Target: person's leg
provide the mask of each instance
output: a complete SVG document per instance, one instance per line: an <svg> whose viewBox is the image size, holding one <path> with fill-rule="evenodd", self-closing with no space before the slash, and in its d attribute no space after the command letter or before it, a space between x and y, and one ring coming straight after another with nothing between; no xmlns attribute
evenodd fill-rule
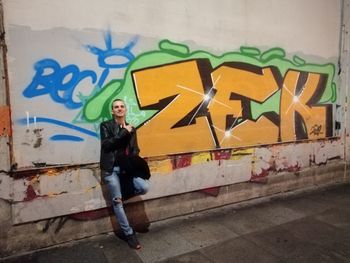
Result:
<svg viewBox="0 0 350 263"><path fill-rule="evenodd" d="M133 182L135 190L135 194L138 195L142 195L147 193L149 189L150 186L149 181L139 177L134 177L133 180Z"/></svg>
<svg viewBox="0 0 350 263"><path fill-rule="evenodd" d="M133 180L135 192L135 195L142 195L147 193L149 189L150 185L149 180L146 180L139 177L134 177ZM138 219L140 219L139 220L138 224L134 225L134 227L137 232L144 233L148 232L149 230L150 223L145 213L143 217L141 213Z"/></svg>
<svg viewBox="0 0 350 263"><path fill-rule="evenodd" d="M119 171L119 167L115 167L114 171L111 173L105 175L104 180L106 182L112 202L113 209L118 222L125 236L133 234L133 230L130 226L123 207L121 191L119 176L118 175Z"/></svg>

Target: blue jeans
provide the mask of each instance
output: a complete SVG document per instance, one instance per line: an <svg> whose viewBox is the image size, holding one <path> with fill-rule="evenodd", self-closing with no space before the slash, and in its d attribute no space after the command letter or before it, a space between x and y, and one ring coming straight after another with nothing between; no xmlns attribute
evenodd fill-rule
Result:
<svg viewBox="0 0 350 263"><path fill-rule="evenodd" d="M112 173L105 172L104 177L104 181L106 182L109 192L110 197L112 201L113 210L119 224L122 230L125 235L129 235L133 234L133 230L130 226L123 207L121 189L119 176L120 174L120 168L115 166ZM134 177L133 182L135 190L135 195L139 195L146 194L149 189L149 181L138 177Z"/></svg>

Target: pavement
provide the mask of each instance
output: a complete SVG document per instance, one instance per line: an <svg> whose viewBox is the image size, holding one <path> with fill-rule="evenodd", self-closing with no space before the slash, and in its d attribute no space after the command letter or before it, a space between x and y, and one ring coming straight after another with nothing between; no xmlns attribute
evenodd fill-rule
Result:
<svg viewBox="0 0 350 263"><path fill-rule="evenodd" d="M118 238L112 233L105 234L66 243L20 255L10 257L0 260L7 263L63 263L90 263L129 262L133 263L168 262L198 262L202 263L213 262L299 262L350 262L350 183L309 191L285 193L276 196L240 203L153 223L147 233L138 233L138 237L142 247L141 251L130 249L125 242Z"/></svg>

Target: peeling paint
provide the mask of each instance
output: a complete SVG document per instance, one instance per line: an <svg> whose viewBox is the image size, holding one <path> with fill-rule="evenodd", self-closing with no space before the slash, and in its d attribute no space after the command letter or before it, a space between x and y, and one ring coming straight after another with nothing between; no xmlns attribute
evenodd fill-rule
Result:
<svg viewBox="0 0 350 263"><path fill-rule="evenodd" d="M252 155L254 153L255 149L254 148L251 148L247 149L242 149L236 150L232 150L232 154L230 159L233 160L240 160L242 158L247 155Z"/></svg>
<svg viewBox="0 0 350 263"><path fill-rule="evenodd" d="M272 151L268 148L257 148L254 153L253 155L252 168L252 179L255 179L264 177L268 176L269 172L269 171L274 163L273 160L273 156Z"/></svg>
<svg viewBox="0 0 350 263"><path fill-rule="evenodd" d="M25 201L30 201L40 196L40 191L39 186L40 182L38 176L34 176L30 178L27 178L24 183L27 188L25 191L25 198L22 200Z"/></svg>
<svg viewBox="0 0 350 263"><path fill-rule="evenodd" d="M214 158L212 159L217 160L227 160L231 158L231 150L224 150L222 151L217 151L213 152Z"/></svg>
<svg viewBox="0 0 350 263"><path fill-rule="evenodd" d="M212 157L210 153L209 152L205 152L203 153L199 153L193 154L192 159L192 165L199 164L211 161L212 159Z"/></svg>
<svg viewBox="0 0 350 263"><path fill-rule="evenodd" d="M142 198L146 199L155 198L192 191L197 191L217 197L221 186L246 181L262 183L267 183L272 170L277 172L286 171L296 173L313 165L318 165L322 161L340 157L341 140L332 140L332 141L293 143L246 149L217 151L190 154L179 156L156 157L147 159L152 173L151 182L152 190ZM98 165L89 166L48 167L26 171L19 171L20 176L14 177L14 217L15 222L21 222L40 219L46 217L59 216L86 211L100 209L106 206L106 201L103 195ZM32 212L41 210L39 214Z"/></svg>
<svg viewBox="0 0 350 263"><path fill-rule="evenodd" d="M93 170L87 169L76 169L74 170L69 170L63 171L58 174L54 172L55 176L52 176L52 173L46 174L40 176L40 191L42 195L50 195L76 192L77 190L85 192L100 186L100 180L94 176Z"/></svg>
<svg viewBox="0 0 350 263"><path fill-rule="evenodd" d="M9 106L0 106L0 137L5 136L11 136L11 127L10 122L11 124L10 117L10 110Z"/></svg>
<svg viewBox="0 0 350 263"><path fill-rule="evenodd" d="M26 197L22 200L25 201L30 201L36 198L37 196L37 195L32 185L28 185L25 193L26 195Z"/></svg>
<svg viewBox="0 0 350 263"><path fill-rule="evenodd" d="M315 143L314 148L314 163L320 165L318 164L323 164L327 163L328 160L338 158L343 158L343 153L342 148L340 144L340 141L332 141L328 142L321 142Z"/></svg>
<svg viewBox="0 0 350 263"><path fill-rule="evenodd" d="M152 161L148 161L149 166L151 174L157 173L161 174L165 174L171 172L173 168L173 166L170 159L168 157L164 157L160 159L152 159Z"/></svg>
<svg viewBox="0 0 350 263"><path fill-rule="evenodd" d="M312 143L309 142L297 144L295 143L287 145L280 145L271 147L272 153L274 157L275 171L295 171L301 168L309 167L310 163L309 162L309 156L313 151L313 147Z"/></svg>
<svg viewBox="0 0 350 263"><path fill-rule="evenodd" d="M295 172L293 173L300 171L301 169L299 165L298 166L298 162L297 164L293 166L289 166L286 170L289 172Z"/></svg>
<svg viewBox="0 0 350 263"><path fill-rule="evenodd" d="M175 169L187 167L191 165L192 155L190 154L185 154L187 155L183 155L175 156L172 160L173 168L175 171Z"/></svg>
<svg viewBox="0 0 350 263"><path fill-rule="evenodd" d="M267 183L268 181L269 170L267 169L261 169L260 173L258 174L253 174L252 172L252 176L250 180L252 182Z"/></svg>

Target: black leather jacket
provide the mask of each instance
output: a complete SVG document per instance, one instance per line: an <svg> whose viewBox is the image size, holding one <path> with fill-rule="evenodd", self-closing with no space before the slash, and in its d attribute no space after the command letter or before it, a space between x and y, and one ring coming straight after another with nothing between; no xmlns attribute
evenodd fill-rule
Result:
<svg viewBox="0 0 350 263"><path fill-rule="evenodd" d="M100 123L101 148L100 159L100 167L102 171L112 172L114 166L118 164L116 160L118 156L123 156L127 150L129 155L138 155L140 151L138 145L137 140L136 129L129 133L126 129L119 126L114 119Z"/></svg>

